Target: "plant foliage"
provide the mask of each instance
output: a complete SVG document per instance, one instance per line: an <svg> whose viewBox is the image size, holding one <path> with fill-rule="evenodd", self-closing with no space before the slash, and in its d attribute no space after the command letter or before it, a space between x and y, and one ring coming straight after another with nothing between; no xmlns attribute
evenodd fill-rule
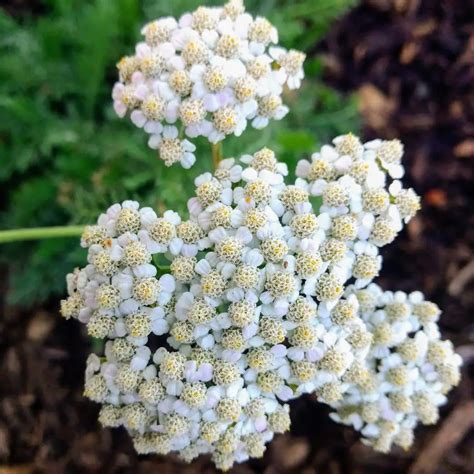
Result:
<svg viewBox="0 0 474 474"><path fill-rule="evenodd" d="M129 54L138 39L141 25L154 18L169 15L177 16L199 4L198 0L113 0L49 0L44 2L40 15L32 16L26 13L14 18L0 11L0 229L89 223L112 202L137 198L144 205L183 211L194 177L211 167L209 144L202 142L197 149L198 164L189 171L176 167L168 169L147 146L144 134L127 121L118 119L112 109L111 89L116 77L115 65L122 55ZM229 156L251 152L265 145L271 146L283 160L294 166L302 155L311 153L320 143L339 133L358 128L354 100L344 99L321 83L321 65L317 58L311 57L311 48L324 34L332 21L352 4L353 0L262 0L250 0L246 2L248 11L268 17L279 29L282 45L305 50L309 57L306 63L306 79L302 90L286 99L291 112L282 122L274 122L263 131L247 130L240 139L230 138L224 142L224 155ZM70 238L3 245L0 249L0 260L8 267L8 302L27 306L64 291L63 275L86 256L77 249L77 239ZM205 2L217 5L216 1Z"/></svg>

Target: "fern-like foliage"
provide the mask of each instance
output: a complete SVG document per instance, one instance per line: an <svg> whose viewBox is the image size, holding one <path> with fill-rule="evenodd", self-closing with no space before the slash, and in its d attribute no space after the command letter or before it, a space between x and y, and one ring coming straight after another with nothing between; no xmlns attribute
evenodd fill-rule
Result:
<svg viewBox="0 0 474 474"><path fill-rule="evenodd" d="M0 174L0 229L87 223L111 202L139 198L143 205L183 211L194 177L211 167L211 160L207 142L200 144L197 151L198 163L191 171L166 167L146 145L143 133L128 122L119 120L112 111L111 88L116 76L115 64L123 54L130 53L138 38L141 25L150 20L165 15L178 16L202 3L196 0L89 0L48 0L38 16L30 16L27 12L15 18L0 10ZM332 136L347 130L358 130L354 101L342 98L321 83L321 66L317 58L309 57L306 64L306 80L297 97L286 97L291 113L282 121L273 123L263 132L248 129L240 139L230 138L224 142L224 155L229 156L251 152L268 144L293 168L298 159ZM13 304L32 305L64 291L63 274L84 259L74 238L3 245L0 249L0 261L8 268L8 301ZM267 16L279 30L282 42L289 48L296 47L310 53L312 46L327 30L333 20L352 4L353 0L262 0L248 0L247 10ZM217 1L207 1L211 5L218 5Z"/></svg>

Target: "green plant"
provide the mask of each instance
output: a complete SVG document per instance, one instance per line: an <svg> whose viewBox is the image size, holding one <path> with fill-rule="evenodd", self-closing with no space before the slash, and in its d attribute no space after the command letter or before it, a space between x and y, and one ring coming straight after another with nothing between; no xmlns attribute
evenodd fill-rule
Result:
<svg viewBox="0 0 474 474"><path fill-rule="evenodd" d="M172 203L177 212L185 209L185 193L195 177L210 166L211 154L207 143L199 143L197 153L204 158L190 171L166 168L145 145L146 139L141 132L115 116L110 95L111 87L116 77L115 65L123 53L131 53L142 23L163 15L176 15L199 4L196 0L164 1L109 0L77 1L50 0L44 4L44 13L35 17L24 15L15 19L0 11L0 117L0 197L0 229L89 223L109 203L137 197L144 204L163 209ZM348 129L358 128L354 101L344 99L320 82L321 66L317 58L309 58L306 63L306 80L298 96L285 97L292 111L284 121L272 124L262 132L249 129L239 141L231 137L224 142L225 156L250 152L270 143L282 159L294 166L294 152L308 153L320 143ZM76 250L76 238L59 239L6 244L0 247L0 260L9 270L8 301L13 304L31 305L65 291L61 275L84 258L84 253ZM308 50L325 32L333 18L350 6L352 0L325 0L317 3L307 0L296 2L268 0L247 2L247 8L254 13L266 15L277 27L286 46ZM51 261L55 261L55 272L51 268Z"/></svg>

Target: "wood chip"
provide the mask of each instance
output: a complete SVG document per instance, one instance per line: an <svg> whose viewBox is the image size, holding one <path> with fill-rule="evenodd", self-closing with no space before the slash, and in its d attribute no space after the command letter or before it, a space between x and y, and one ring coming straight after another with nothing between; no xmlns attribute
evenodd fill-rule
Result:
<svg viewBox="0 0 474 474"><path fill-rule="evenodd" d="M53 328L55 323L53 318L54 316L45 312L40 311L33 317L29 324L27 328L27 338L31 340L36 342L44 340L49 334Z"/></svg>
<svg viewBox="0 0 474 474"><path fill-rule="evenodd" d="M473 158L474 156L474 139L467 139L455 146L454 151L455 156L461 158Z"/></svg>
<svg viewBox="0 0 474 474"><path fill-rule="evenodd" d="M469 430L474 427L474 401L469 401L458 406L443 423L438 431L427 445L422 450L414 464L410 467L409 474L428 474L435 473L440 464L442 458L453 448L458 444Z"/></svg>
<svg viewBox="0 0 474 474"><path fill-rule="evenodd" d="M450 283L448 287L448 293L453 296L459 296L463 291L465 287L470 280L474 278L474 260L472 260L460 270L458 272L453 278Z"/></svg>
<svg viewBox="0 0 474 474"><path fill-rule="evenodd" d="M359 89L359 105L360 111L369 125L375 129L382 129L386 127L396 107L395 102L374 86L370 84L364 84Z"/></svg>

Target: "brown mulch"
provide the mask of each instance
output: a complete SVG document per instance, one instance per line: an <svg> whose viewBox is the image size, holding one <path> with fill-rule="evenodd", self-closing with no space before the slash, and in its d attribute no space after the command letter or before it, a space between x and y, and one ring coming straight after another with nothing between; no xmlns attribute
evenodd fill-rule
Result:
<svg viewBox="0 0 474 474"><path fill-rule="evenodd" d="M448 405L442 409L442 419L436 427L419 428L415 447L407 452L396 450L388 455L381 455L362 445L353 430L332 423L327 416L328 410L307 396L292 403L292 434L279 437L270 446L264 459L237 466L233 473L370 474L425 474L472 473L474 469L474 442L472 388L474 357L474 254L473 177L474 173L474 2L467 0L371 0L356 8L338 23L316 51L324 54L328 82L344 92L358 91L364 122L364 137L402 138L406 148L407 181L423 196L423 209L399 238L385 252L383 276L379 281L387 289L422 290L444 309L441 324L444 334L452 339L465 360L461 385L450 394ZM62 321L53 307L27 313L5 308L0 319L0 474L61 473L171 473L190 474L216 472L206 457L188 466L171 457L145 457L136 455L127 436L120 430L103 430L96 423L97 407L82 397L83 370L90 347L79 323Z"/></svg>
<svg viewBox="0 0 474 474"><path fill-rule="evenodd" d="M474 333L470 317L474 308L474 214L472 210L474 202L474 83L474 0L367 0L336 25L318 49L323 55L328 83L345 92L357 92L362 116L364 139L399 137L405 144L404 163L408 171L404 181L422 195L422 211L410 223L406 232L385 250L382 284L386 287L406 290L421 289L444 309L442 324L446 334L460 344L471 343Z"/></svg>

